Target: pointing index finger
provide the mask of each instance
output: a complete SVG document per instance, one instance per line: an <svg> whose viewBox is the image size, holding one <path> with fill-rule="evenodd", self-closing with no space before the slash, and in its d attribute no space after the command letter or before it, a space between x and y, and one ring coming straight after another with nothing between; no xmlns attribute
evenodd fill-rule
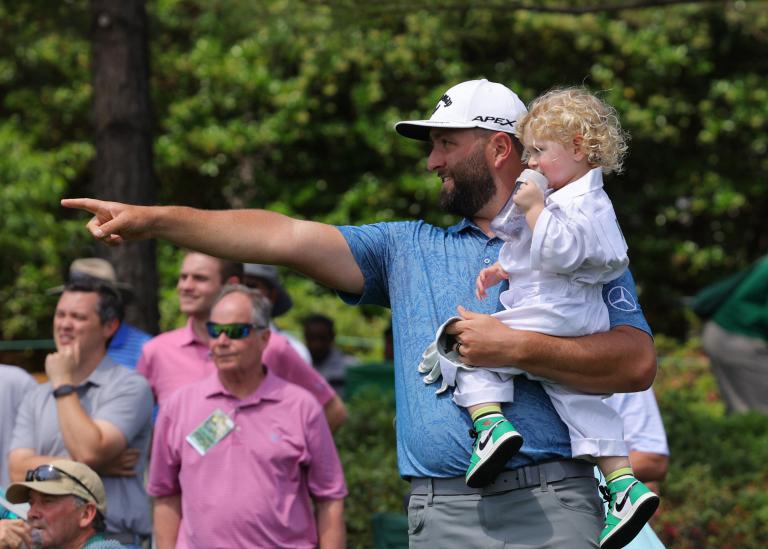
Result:
<svg viewBox="0 0 768 549"><path fill-rule="evenodd" d="M102 202L89 198L72 198L70 199L62 199L60 202L62 206L68 208L85 210L93 214L97 214L99 203Z"/></svg>

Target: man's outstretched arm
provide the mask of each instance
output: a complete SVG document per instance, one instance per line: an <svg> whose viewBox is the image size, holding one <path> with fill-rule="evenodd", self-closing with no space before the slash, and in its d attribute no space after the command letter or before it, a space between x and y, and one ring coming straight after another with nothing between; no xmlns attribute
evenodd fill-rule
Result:
<svg viewBox="0 0 768 549"><path fill-rule="evenodd" d="M651 337L642 330L628 326L618 326L608 331L580 337L556 337L533 332L510 329L494 317L468 311L460 307L459 312L464 319L453 324L447 331L455 334L461 343L461 356L466 363L478 366L496 367L514 365L530 373L585 392L596 393L632 392L644 390L650 386L656 374L656 354Z"/></svg>
<svg viewBox="0 0 768 549"><path fill-rule="evenodd" d="M156 238L166 240L176 245L208 254L238 261L282 265L292 268L332 288L358 294L363 292L364 279L346 241L338 229L330 225L295 219L277 213L264 210L235 210L213 211L174 206L138 206L85 198L87 199L62 199L62 206L85 210L94 215L87 227L93 236L109 244L118 244L123 241Z"/></svg>

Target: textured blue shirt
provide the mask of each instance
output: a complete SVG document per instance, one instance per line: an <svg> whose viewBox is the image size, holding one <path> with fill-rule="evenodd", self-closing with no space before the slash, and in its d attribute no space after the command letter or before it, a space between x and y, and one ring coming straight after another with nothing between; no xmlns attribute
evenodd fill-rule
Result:
<svg viewBox="0 0 768 549"><path fill-rule="evenodd" d="M496 262L502 243L499 238L489 238L472 222L465 220L447 229L433 226L421 221L382 223L357 227L339 226L365 278L363 295L340 294L345 301L354 304L376 304L391 308L394 344L397 444L399 470L402 477L455 477L464 475L470 458L472 441L468 434L471 424L469 414L451 401L451 394L435 395L436 386L425 385L417 369L423 351L434 339L437 328L448 318L455 315L457 304L478 313L492 314L499 309L499 294L507 285L500 285L488 291L488 298L479 301L473 293L478 271ZM520 452L507 464L510 469L542 461L571 457L568 432L540 384L518 375L515 379L515 402L503 406L504 413L523 435L525 442ZM627 271L623 276L604 287L603 294L609 309L611 326L629 325L651 333L637 302L634 280Z"/></svg>
<svg viewBox="0 0 768 549"><path fill-rule="evenodd" d="M127 324L123 322L119 327L108 346L107 353L112 360L131 369L135 369L143 347L145 343L151 339L151 335L133 326Z"/></svg>

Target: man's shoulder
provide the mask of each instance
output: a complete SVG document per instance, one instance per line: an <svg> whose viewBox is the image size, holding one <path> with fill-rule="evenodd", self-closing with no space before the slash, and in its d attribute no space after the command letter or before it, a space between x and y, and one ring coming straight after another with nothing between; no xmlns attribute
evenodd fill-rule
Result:
<svg viewBox="0 0 768 549"><path fill-rule="evenodd" d="M292 382L285 379L278 374L270 371L269 375L271 378L269 388L271 396L275 397L281 400L297 403L309 403L310 406L322 409L315 396L306 389Z"/></svg>
<svg viewBox="0 0 768 549"><path fill-rule="evenodd" d="M34 378L25 370L22 368L17 366L0 364L0 379L2 379L3 388L8 387L23 387L35 382Z"/></svg>
<svg viewBox="0 0 768 549"><path fill-rule="evenodd" d="M211 391L216 373L214 373L184 384L172 390L162 402L162 408L175 409L182 405L197 402L205 398L205 395Z"/></svg>
<svg viewBox="0 0 768 549"><path fill-rule="evenodd" d="M338 228L345 236L357 234L374 233L388 234L393 236L411 233L416 233L427 230L435 230L444 232L446 229L432 225L423 220L409 220L391 221L352 226L338 226Z"/></svg>
<svg viewBox="0 0 768 549"><path fill-rule="evenodd" d="M134 370L125 367L113 361L109 356L105 356L103 361L91 376L92 380L105 386L116 392L132 390L146 391L151 394L151 388L146 378Z"/></svg>
<svg viewBox="0 0 768 549"><path fill-rule="evenodd" d="M184 326L179 328L178 328L161 333L153 337L146 342L142 351L144 354L151 353L162 352L171 348L179 348L188 338L188 328Z"/></svg>
<svg viewBox="0 0 768 549"><path fill-rule="evenodd" d="M121 325L126 334L127 338L133 341L144 342L153 339L153 336L149 333L137 327L130 324L125 323Z"/></svg>

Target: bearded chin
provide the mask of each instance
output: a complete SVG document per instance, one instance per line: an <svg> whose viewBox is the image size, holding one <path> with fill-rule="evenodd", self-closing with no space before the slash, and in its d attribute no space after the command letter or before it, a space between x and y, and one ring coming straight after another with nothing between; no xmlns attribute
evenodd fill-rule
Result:
<svg viewBox="0 0 768 549"><path fill-rule="evenodd" d="M442 210L450 214L468 218L472 218L483 205L475 205L471 193L462 192L455 187L450 190L443 188L440 193L440 199L439 203Z"/></svg>
<svg viewBox="0 0 768 549"><path fill-rule="evenodd" d="M475 171L467 174L454 173L453 185L451 189L441 188L439 206L447 213L472 219L493 197L496 191L495 185L492 176L484 165L474 165Z"/></svg>

